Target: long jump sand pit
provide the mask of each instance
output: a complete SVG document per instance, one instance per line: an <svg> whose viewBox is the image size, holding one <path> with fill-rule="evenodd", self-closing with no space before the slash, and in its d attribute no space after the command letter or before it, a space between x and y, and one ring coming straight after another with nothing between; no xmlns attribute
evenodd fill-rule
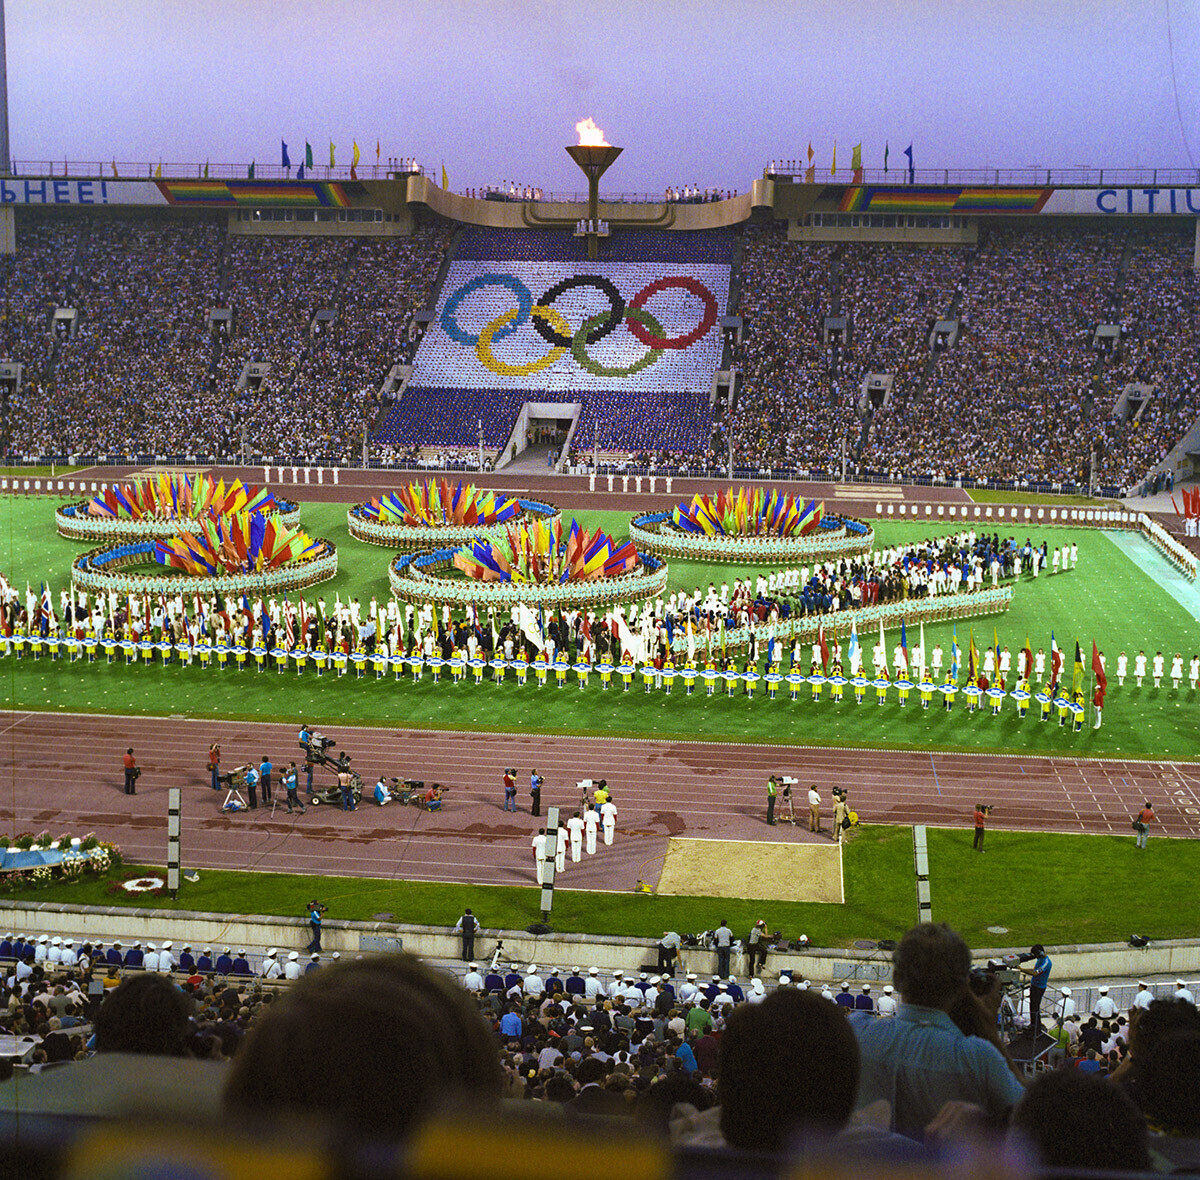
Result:
<svg viewBox="0 0 1200 1180"><path fill-rule="evenodd" d="M678 838L673 836L669 842L656 893L669 896L688 895L803 902L844 903L841 845Z"/></svg>

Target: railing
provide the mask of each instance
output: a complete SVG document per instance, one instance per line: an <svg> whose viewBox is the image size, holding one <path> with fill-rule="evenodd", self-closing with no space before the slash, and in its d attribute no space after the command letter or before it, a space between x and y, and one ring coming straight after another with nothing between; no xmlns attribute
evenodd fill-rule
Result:
<svg viewBox="0 0 1200 1180"><path fill-rule="evenodd" d="M60 176L85 179L248 179L249 163L94 160L13 160L10 171L14 176L30 177ZM357 179L384 179L395 176L401 177L418 173L432 177L434 173L418 164L414 167L409 158L392 158L367 164L365 156L355 169ZM316 164L305 170L304 180L351 180L350 164L327 165ZM298 162L287 169L278 164L255 163L255 180L298 179Z"/></svg>
<svg viewBox="0 0 1200 1180"><path fill-rule="evenodd" d="M664 192L612 192L601 190L600 203L629 204L667 204L680 205L713 203L726 197L717 195L714 188L708 196L702 195L688 198L682 197L668 199ZM520 192L510 193L506 190L490 189L486 186L468 186L470 195L476 198L508 203L524 203L527 199L523 194L526 186L522 186ZM536 198L536 203L568 203L587 204L590 196L585 192L559 192L539 190L540 194ZM721 189L721 195L728 191L736 196L736 190Z"/></svg>
<svg viewBox="0 0 1200 1180"><path fill-rule="evenodd" d="M1023 168L915 169L910 183L920 186L966 185L977 186L1015 186L1020 187L1053 185L1105 187L1110 186L1149 185L1172 186L1200 185L1200 169L1132 168L1043 168L1039 166L1028 166ZM901 165L888 169L864 169L856 181L854 169L840 168L832 175L829 168L817 165L814 172L814 183L890 185L910 184L909 170ZM773 160L763 170L767 178L788 177L802 180L808 167L801 161Z"/></svg>

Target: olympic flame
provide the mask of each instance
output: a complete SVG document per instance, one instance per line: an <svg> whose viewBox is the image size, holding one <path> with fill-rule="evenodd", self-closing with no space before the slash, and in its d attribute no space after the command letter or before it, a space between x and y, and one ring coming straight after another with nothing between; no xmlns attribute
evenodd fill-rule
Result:
<svg viewBox="0 0 1200 1180"><path fill-rule="evenodd" d="M610 146L605 139L603 131L596 125L593 119L589 116L575 125L579 140L579 146L588 146L603 147Z"/></svg>

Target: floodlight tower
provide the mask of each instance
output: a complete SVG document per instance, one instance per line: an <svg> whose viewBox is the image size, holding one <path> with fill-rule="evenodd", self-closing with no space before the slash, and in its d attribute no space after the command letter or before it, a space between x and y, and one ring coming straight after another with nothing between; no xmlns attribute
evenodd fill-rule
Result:
<svg viewBox="0 0 1200 1180"><path fill-rule="evenodd" d="M10 171L10 158L6 51L5 20L5 9L4 0L0 0L0 175L8 175Z"/></svg>
<svg viewBox="0 0 1200 1180"><path fill-rule="evenodd" d="M599 232L598 189L600 178L615 161L624 149L604 143L603 135L590 118L576 125L580 136L580 144L566 146L567 152L583 172L588 182L588 259L596 259Z"/></svg>

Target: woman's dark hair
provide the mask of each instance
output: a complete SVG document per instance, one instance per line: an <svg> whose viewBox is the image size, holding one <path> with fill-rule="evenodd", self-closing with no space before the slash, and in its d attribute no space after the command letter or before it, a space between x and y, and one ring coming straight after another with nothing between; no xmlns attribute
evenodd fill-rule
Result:
<svg viewBox="0 0 1200 1180"><path fill-rule="evenodd" d="M467 1101L476 1115L501 1098L502 1076L497 1046L474 1001L461 988L408 954L395 954L336 964L306 975L255 1024L234 1061L223 1098L228 1115L256 1121L264 1116L289 1115L310 1120L316 1112L340 1127L380 1138L401 1137L439 1105Z"/></svg>
<svg viewBox="0 0 1200 1180"><path fill-rule="evenodd" d="M1012 1127L1036 1150L1042 1166L1086 1170L1139 1171L1149 1168L1148 1131L1139 1110L1120 1088L1104 1079L1070 1070L1042 1073L1031 1085L1013 1113Z"/></svg>
<svg viewBox="0 0 1200 1180"><path fill-rule="evenodd" d="M166 977L153 972L128 978L105 996L98 1010L95 1023L96 1049L98 1053L115 1052L167 1056L186 1056L193 1002Z"/></svg>
<svg viewBox="0 0 1200 1180"><path fill-rule="evenodd" d="M1169 1134L1179 1134L1194 1138L1200 1133L1200 1109L1196 1101L1200 1088L1200 1032L1176 1032L1156 1042L1146 1057L1138 1056L1138 1093L1147 1116Z"/></svg>
<svg viewBox="0 0 1200 1180"><path fill-rule="evenodd" d="M777 991L757 1005L740 1005L729 1015L720 1045L718 1080L721 1130L729 1146L746 1150L779 1152L799 1133L833 1134L843 1127L853 1110L858 1088L860 1065L858 1042L842 1009L813 992L786 989Z"/></svg>

